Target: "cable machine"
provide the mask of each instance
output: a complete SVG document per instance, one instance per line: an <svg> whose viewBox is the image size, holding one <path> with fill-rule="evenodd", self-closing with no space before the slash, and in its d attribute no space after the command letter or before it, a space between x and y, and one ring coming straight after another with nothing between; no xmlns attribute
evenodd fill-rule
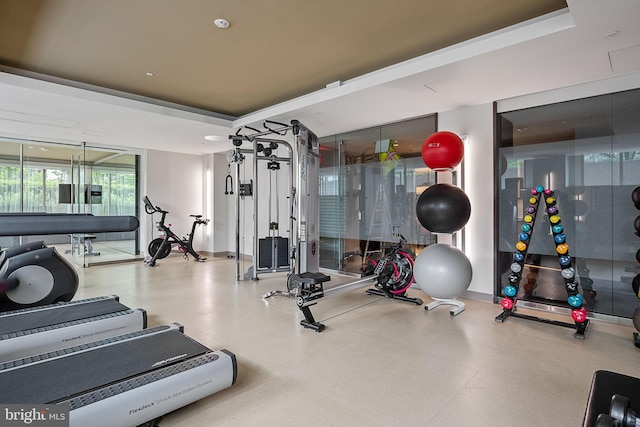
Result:
<svg viewBox="0 0 640 427"><path fill-rule="evenodd" d="M236 225L235 251L236 265L236 280L240 280L240 263L241 201L249 195L253 200L253 230L252 265L244 275L244 279L259 280L259 274L282 272L287 272L291 275L300 272L317 271L319 267L319 210L318 206L319 146L317 136L297 120L292 120L289 125L271 121L264 121L264 131L245 126L229 137L232 141L235 148L226 153L227 161L236 165L235 190L226 189L225 193L235 195ZM260 200L263 195L260 189L259 163L266 163L268 174L268 236L261 239L258 219L260 215ZM288 175L287 206L289 217L288 237L281 237L279 191L279 175L282 170L281 163L287 164ZM252 155L253 179L247 183L241 183L241 166L245 161L247 155ZM294 144L272 136L285 136L290 132L294 135ZM280 147L286 148L287 156L277 155ZM241 148L245 141L253 145L251 149ZM247 129L252 133L244 133Z"/></svg>

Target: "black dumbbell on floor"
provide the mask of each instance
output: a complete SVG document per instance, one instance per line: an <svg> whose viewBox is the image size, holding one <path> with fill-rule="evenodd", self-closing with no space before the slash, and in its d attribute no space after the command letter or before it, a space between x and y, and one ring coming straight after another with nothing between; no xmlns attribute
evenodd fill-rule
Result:
<svg viewBox="0 0 640 427"><path fill-rule="evenodd" d="M634 410L630 408L630 402L628 398L617 394L612 397L609 414L600 414L596 421L595 427L640 427L640 418L637 418Z"/></svg>

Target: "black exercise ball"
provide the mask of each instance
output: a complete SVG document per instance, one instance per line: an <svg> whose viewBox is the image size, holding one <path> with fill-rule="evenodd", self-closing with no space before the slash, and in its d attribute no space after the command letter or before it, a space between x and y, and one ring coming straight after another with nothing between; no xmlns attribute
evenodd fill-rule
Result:
<svg viewBox="0 0 640 427"><path fill-rule="evenodd" d="M640 288L640 274L638 274L633 278L632 283L632 287L636 296L636 297L640 299L640 294L639 296Z"/></svg>
<svg viewBox="0 0 640 427"><path fill-rule="evenodd" d="M640 249L638 249L638 251L636 253L636 259L639 264L640 262Z"/></svg>
<svg viewBox="0 0 640 427"><path fill-rule="evenodd" d="M500 158L500 163L499 161L500 169L500 175L502 176L507 171L508 165L508 161L505 155L503 153Z"/></svg>
<svg viewBox="0 0 640 427"><path fill-rule="evenodd" d="M421 225L429 231L439 233L452 233L464 227L470 218L471 208L470 202L467 196L459 187L449 184L436 184L426 189L420 196L416 205L416 215Z"/></svg>
<svg viewBox="0 0 640 427"><path fill-rule="evenodd" d="M640 215L636 217L634 221L634 227L636 231L636 234L640 235Z"/></svg>
<svg viewBox="0 0 640 427"><path fill-rule="evenodd" d="M632 201L637 209L640 209L640 186L638 187L637 187L633 190L631 195Z"/></svg>
<svg viewBox="0 0 640 427"><path fill-rule="evenodd" d="M635 328L640 332L640 307L634 310L634 312L632 316L632 320Z"/></svg>

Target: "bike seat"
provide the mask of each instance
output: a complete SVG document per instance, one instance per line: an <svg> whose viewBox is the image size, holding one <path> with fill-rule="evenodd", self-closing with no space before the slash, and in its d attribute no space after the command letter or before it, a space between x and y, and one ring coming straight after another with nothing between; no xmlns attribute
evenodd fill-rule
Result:
<svg viewBox="0 0 640 427"><path fill-rule="evenodd" d="M190 215L190 217L193 217L197 219L202 218L203 215Z"/></svg>

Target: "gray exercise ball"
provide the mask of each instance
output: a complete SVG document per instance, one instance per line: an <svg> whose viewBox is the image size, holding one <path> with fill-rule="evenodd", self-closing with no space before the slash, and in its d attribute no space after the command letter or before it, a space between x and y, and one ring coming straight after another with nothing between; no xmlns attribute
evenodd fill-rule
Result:
<svg viewBox="0 0 640 427"><path fill-rule="evenodd" d="M445 244L435 244L425 247L416 258L414 264L414 279L424 293L435 299L452 299L458 296L468 288L472 279L472 267L470 262L464 253L455 247Z"/></svg>

